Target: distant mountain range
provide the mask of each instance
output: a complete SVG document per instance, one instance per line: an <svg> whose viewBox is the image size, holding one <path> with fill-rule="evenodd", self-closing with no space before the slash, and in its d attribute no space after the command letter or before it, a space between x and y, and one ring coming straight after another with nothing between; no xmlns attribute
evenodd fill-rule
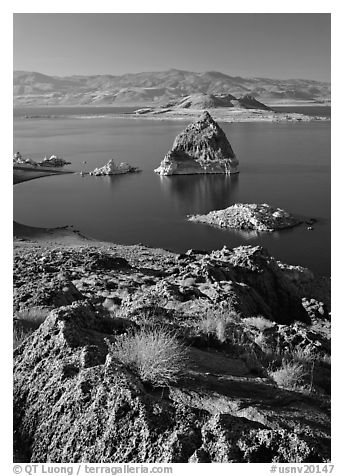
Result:
<svg viewBox="0 0 344 476"><path fill-rule="evenodd" d="M329 104L330 100L330 83L301 79L293 79L283 80L263 78L244 78L237 76L231 76L215 71L200 73L172 69L164 72L149 72L126 74L120 76L108 75L83 76L75 75L66 77L50 76L36 72L14 71L14 106L37 105L140 105L155 105L160 104L194 94L229 94L238 97L249 95L268 105L278 104L317 103Z"/></svg>

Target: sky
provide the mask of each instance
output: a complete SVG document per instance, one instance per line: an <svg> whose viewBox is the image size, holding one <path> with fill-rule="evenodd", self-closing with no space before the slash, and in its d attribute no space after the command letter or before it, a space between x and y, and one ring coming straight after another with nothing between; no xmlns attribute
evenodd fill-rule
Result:
<svg viewBox="0 0 344 476"><path fill-rule="evenodd" d="M13 65L15 70L35 71L50 75L66 76L71 75L109 74L118 75L146 71L163 71L173 68L197 72L218 71L234 76L281 78L300 78L330 81L331 41L331 14L291 14L287 13L277 14L192 13L188 14L162 13L109 13L105 14L83 13L18 13L13 15L14 21Z"/></svg>

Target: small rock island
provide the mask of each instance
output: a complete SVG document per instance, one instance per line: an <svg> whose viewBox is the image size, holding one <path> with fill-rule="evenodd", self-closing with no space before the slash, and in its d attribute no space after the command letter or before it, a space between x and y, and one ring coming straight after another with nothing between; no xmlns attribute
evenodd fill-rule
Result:
<svg viewBox="0 0 344 476"><path fill-rule="evenodd" d="M252 230L264 232L271 232L277 230L293 227L302 223L301 219L290 214L286 211L280 208L275 208L267 204L244 204L238 203L225 209L212 211L205 215L192 215L187 218L191 221L203 223L223 228L239 229L251 231Z"/></svg>
<svg viewBox="0 0 344 476"><path fill-rule="evenodd" d="M114 175L123 174L127 173L138 172L138 168L134 167L129 164L125 162L122 162L118 164L113 160L115 159L110 159L108 163L102 167L98 168L96 168L91 172L88 174L91 175L97 176Z"/></svg>
<svg viewBox="0 0 344 476"><path fill-rule="evenodd" d="M158 168L153 171L161 175L208 174L231 174L238 173L238 161L224 132L207 111L204 111L200 118L195 122L187 126L176 138L171 149L164 158Z"/></svg>

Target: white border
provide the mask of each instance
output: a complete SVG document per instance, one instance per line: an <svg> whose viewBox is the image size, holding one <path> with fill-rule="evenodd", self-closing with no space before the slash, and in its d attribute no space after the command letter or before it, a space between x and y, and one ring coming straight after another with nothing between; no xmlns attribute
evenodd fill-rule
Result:
<svg viewBox="0 0 344 476"><path fill-rule="evenodd" d="M1 277L1 318L2 340L0 348L2 387L0 404L2 428L0 446L0 461L5 463L7 469L1 472L5 475L12 474L12 434L11 430L12 382L11 356L12 352L12 181L11 163L13 130L12 125L12 77L13 53L12 14L20 12L68 13L89 12L151 12L264 13L332 13L332 203L332 215L333 219L332 232L333 321L333 376L332 380L333 392L333 413L332 420L333 430L332 461L336 465L334 474L344 474L343 460L341 442L342 438L343 358L342 350L344 335L343 323L344 317L340 300L342 289L342 255L341 250L343 211L342 206L343 148L341 110L344 91L342 66L343 60L343 32L344 27L343 8L340 2L300 1L290 0L286 2L267 1L213 2L184 1L176 0L171 5L156 1L134 2L125 2L121 5L113 1L81 2L62 0L58 2L34 1L17 1L1 6L0 24L2 55L1 81L2 103L2 135L1 204L3 229L1 235L2 268ZM211 471L217 471L224 474L232 470L237 474L251 473L268 474L270 465L257 465L237 464L230 470L227 465L213 465ZM179 465L173 474L206 473L210 469L208 465Z"/></svg>

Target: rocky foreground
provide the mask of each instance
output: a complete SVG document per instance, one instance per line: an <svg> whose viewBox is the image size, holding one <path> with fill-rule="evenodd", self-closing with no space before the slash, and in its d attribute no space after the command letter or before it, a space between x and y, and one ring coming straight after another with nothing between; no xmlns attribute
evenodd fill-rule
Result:
<svg viewBox="0 0 344 476"><path fill-rule="evenodd" d="M17 461L46 462L312 462L329 461L330 455L330 320L330 285L328 279L316 276L309 270L279 263L260 247L246 246L209 252L191 250L182 255L137 246L85 243L72 246L24 241L14 242L14 298L16 341L14 360L14 408L15 452ZM167 384L157 385L123 362L112 349L130 333L159 328L168 329L186 349L186 361L178 376ZM28 330L35 320L36 331Z"/></svg>
<svg viewBox="0 0 344 476"><path fill-rule="evenodd" d="M202 223L217 227L235 229L246 230L250 231L253 230L261 232L270 232L293 227L302 223L301 219L292 215L283 209L272 207L267 204L245 204L237 203L225 209L212 211L204 215L192 215L188 217L189 221Z"/></svg>
<svg viewBox="0 0 344 476"><path fill-rule="evenodd" d="M228 174L237 173L239 163L225 134L218 124L217 124L206 110L201 115L198 120L187 126L175 139L172 148L166 155L158 168L154 170L157 174L164 175L207 174Z"/></svg>

